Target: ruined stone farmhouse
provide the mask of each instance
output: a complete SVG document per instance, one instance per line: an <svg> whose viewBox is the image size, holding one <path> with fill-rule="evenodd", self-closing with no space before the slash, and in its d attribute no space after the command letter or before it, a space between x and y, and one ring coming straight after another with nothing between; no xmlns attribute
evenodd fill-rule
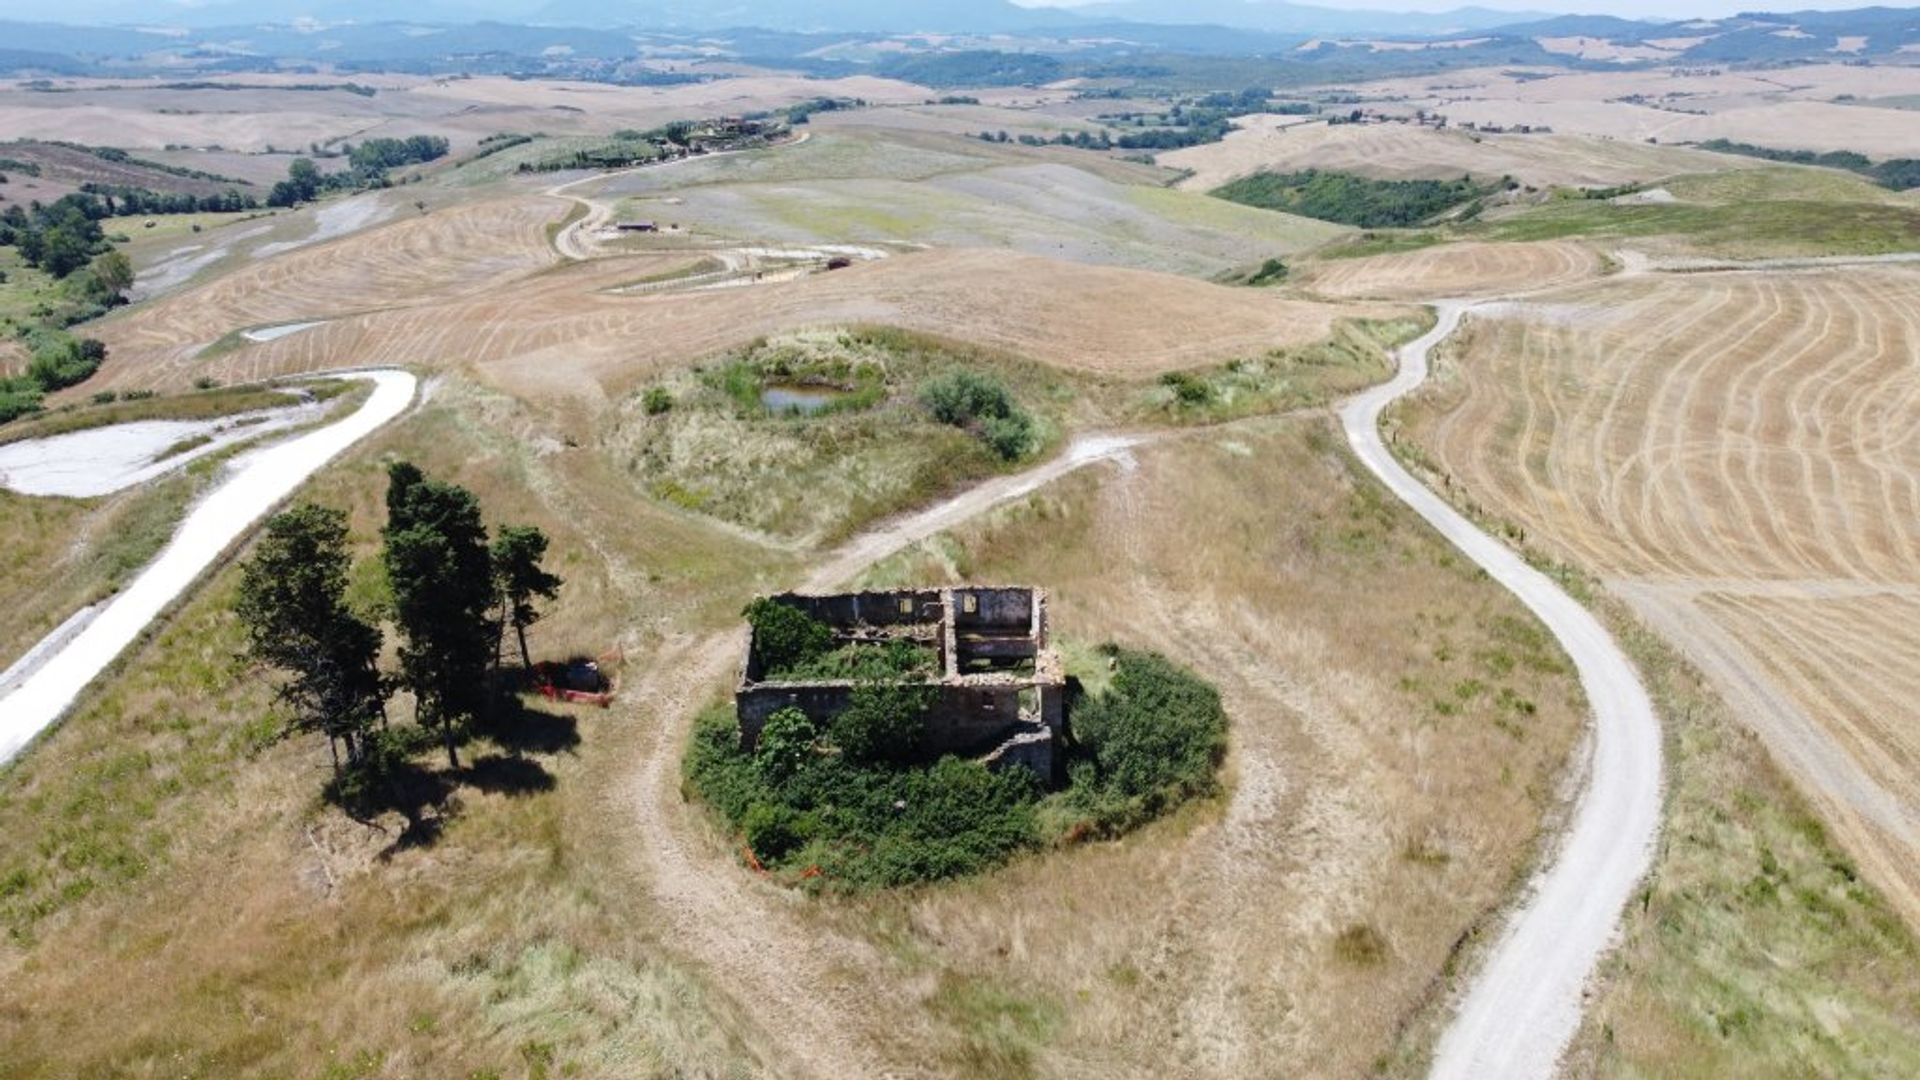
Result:
<svg viewBox="0 0 1920 1080"><path fill-rule="evenodd" d="M905 638L938 651L937 672L923 681L937 691L925 723L922 749L933 756L952 754L976 758L995 768L1015 766L1031 769L1049 784L1055 779L1056 752L1064 736L1066 679L1057 654L1048 645L1045 594L1027 587L960 587L824 595L781 594L770 599L800 610L831 628L837 645ZM750 639L735 700L743 745L751 752L768 717L785 707L797 708L822 727L847 706L857 683L851 680L783 680L768 676L756 643Z"/></svg>

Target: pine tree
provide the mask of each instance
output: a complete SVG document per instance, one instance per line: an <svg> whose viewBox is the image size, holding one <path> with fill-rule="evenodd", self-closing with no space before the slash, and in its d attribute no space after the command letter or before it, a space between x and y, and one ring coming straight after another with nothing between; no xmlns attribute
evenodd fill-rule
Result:
<svg viewBox="0 0 1920 1080"><path fill-rule="evenodd" d="M488 668L495 635L490 613L496 594L491 556L477 498L460 486L424 478L418 469L402 461L390 468L389 513L383 557L394 600L395 620L405 639L400 651L402 680L415 695L420 723L439 726L451 766L457 769L456 725L476 716L485 703Z"/></svg>
<svg viewBox="0 0 1920 1080"><path fill-rule="evenodd" d="M385 688L376 664L382 638L378 629L355 616L343 602L349 557L345 516L339 511L306 504L271 518L253 556L243 566L236 611L248 630L250 655L291 675L276 693L293 713L292 728L326 734L337 773L343 744L350 767L364 761L367 735L374 721L384 715Z"/></svg>
<svg viewBox="0 0 1920 1080"><path fill-rule="evenodd" d="M503 526L493 542L491 553L495 576L500 593L502 631L509 624L515 629L524 667L530 670L532 666L526 638L526 628L542 616L535 604L536 599L550 600L556 596L562 580L540 565L550 543L540 528L529 526Z"/></svg>

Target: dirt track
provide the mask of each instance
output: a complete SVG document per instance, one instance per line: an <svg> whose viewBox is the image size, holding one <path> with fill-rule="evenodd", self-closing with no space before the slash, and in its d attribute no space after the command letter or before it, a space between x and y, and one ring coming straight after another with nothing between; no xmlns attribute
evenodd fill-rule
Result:
<svg viewBox="0 0 1920 1080"><path fill-rule="evenodd" d="M678 765L692 720L737 662L745 640L734 632L703 639L685 638L671 642L625 697L649 702L657 719L654 741L623 793L634 819L653 899L672 922L669 937L684 954L698 959L737 1001L752 1002L754 1023L774 1044L766 1049L800 1074L823 1076L877 1076L889 1072L878 1051L854 1031L849 1018L884 1014L887 1003L871 1000L876 990L846 975L872 963L872 944L800 921L803 899L782 886L756 881L730 862L715 861L707 850L711 828L700 808L682 798ZM1083 467L1120 458L1146 438L1132 435L1081 436L1058 456L1025 472L991 481L918 513L885 523L837 548L808 576L802 588L824 591L897 551ZM853 1008L850 1001L864 998L867 1007Z"/></svg>
<svg viewBox="0 0 1920 1080"><path fill-rule="evenodd" d="M1406 472L1385 445L1378 423L1382 410L1426 381L1429 352L1456 330L1467 307L1447 301L1433 330L1400 351L1400 371L1392 380L1354 398L1341 412L1352 449L1387 487L1528 606L1551 630L1576 664L1594 716L1588 774L1563 843L1535 879L1440 1041L1430 1075L1443 1078L1548 1077L1579 1025L1585 984L1613 935L1621 910L1650 864L1661 817L1662 733L1651 701L1633 665L1594 616L1546 576L1482 531Z"/></svg>

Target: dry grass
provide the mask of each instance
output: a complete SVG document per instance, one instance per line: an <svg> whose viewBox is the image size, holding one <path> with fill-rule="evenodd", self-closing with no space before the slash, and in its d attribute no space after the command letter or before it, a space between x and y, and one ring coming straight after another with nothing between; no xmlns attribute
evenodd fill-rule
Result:
<svg viewBox="0 0 1920 1080"><path fill-rule="evenodd" d="M139 329L147 320L128 320L108 339L118 362L97 377L102 386L181 384L204 372L230 382L335 367L347 356L356 362L475 370L484 379L524 397L597 401L619 396L670 367L764 336L815 326L874 323L958 338L1065 368L1132 377L1323 339L1337 318L1387 314L1390 308L1321 304L1146 272L1087 266L994 250L920 252L790 282L688 293L612 295L600 291L658 266L657 261L607 260L556 270L469 298L341 317L320 327L215 357L198 359L195 347L232 328L227 317L184 322L164 331ZM342 263L350 257L344 240L330 249Z"/></svg>
<svg viewBox="0 0 1920 1080"><path fill-rule="evenodd" d="M578 745L530 756L554 786L518 795L467 782L436 843L390 850L397 818L379 835L314 806L325 752L310 743L267 745L265 682L232 661L237 645L223 574L0 782L0 906L15 936L0 954L0 1046L23 1076L102 1068L294 1073L320 1061L375 1074L493 1069L511 1075L537 1057L590 1075L780 1070L795 1061L916 1063L949 1073L1166 1069L1226 1076L1269 1065L1351 1072L1397 1055L1402 1021L1428 1001L1455 945L1523 870L1581 711L1576 684L1539 628L1357 473L1324 420L1255 421L1176 439L1123 470L1084 475L899 563L889 573L1030 579L1054 588L1061 632L1163 648L1221 683L1236 719L1231 796L1125 842L1047 854L975 883L902 897L796 906L734 865L729 845L673 799L636 819L631 772L656 762L675 776L677 712L714 692L733 653L688 654L687 645L729 625L744 598L798 576L791 559L621 492L602 454L560 448L552 417L456 378L421 411L315 482L313 497L348 508L363 540L379 522L382 458L398 453L477 489L494 520L532 521L551 531L567 590L534 642L543 653L626 642L634 693L609 712L527 718L538 730L577 733ZM722 908L682 903L687 872L728 897ZM1364 582L1380 603L1344 603ZM168 986L167 994L124 994L128 984ZM685 699L639 688L684 683Z"/></svg>
<svg viewBox="0 0 1920 1080"><path fill-rule="evenodd" d="M29 648L79 609L105 597L126 583L162 548L205 478L204 469L174 476L102 499L87 500L29 497L0 489L0 590L0 607L9 614L0 627L0 669L23 655Z"/></svg>
<svg viewBox="0 0 1920 1080"><path fill-rule="evenodd" d="M1616 606L1609 607L1610 620L1638 661L1674 734L1669 741L1670 792L1666 836L1647 886L1625 915L1621 945L1608 960L1568 1060L1574 1076L1910 1075L1920 1069L1920 953L1912 933L1839 850L1813 808L1776 766L1762 743L1695 670Z"/></svg>
<svg viewBox="0 0 1920 1080"><path fill-rule="evenodd" d="M399 845L397 815L369 830L314 804L327 769L324 749L308 741L270 745L266 681L233 661L240 639L227 605L234 574L215 580L71 717L0 777L0 814L15 826L0 845L0 907L11 935L0 951L0 1053L17 1076L148 1070L229 1075L334 1069L344 1075L495 1071L514 1076L541 1055L595 1075L638 1075L679 1068L715 1075L739 1069L750 1054L731 1032L745 1028L648 929L661 923L642 890L603 875L628 837L604 812L608 774L625 767L644 728L638 712L533 714L518 722L552 787L521 792L465 781L434 844ZM553 620L536 628L535 647L550 655L626 641L641 657L657 635L696 621L716 583L749 588L783 561L763 553L749 564L734 541L643 505L609 501L585 455L542 457L514 436L538 423L512 402L452 384L426 409L316 480L310 496L350 510L363 541L378 523L384 456L398 452L480 491L492 519L536 522L555 536L557 567L569 580ZM166 993L124 994L127 985L166 986Z"/></svg>
<svg viewBox="0 0 1920 1080"><path fill-rule="evenodd" d="M980 980L1056 1019L1028 1048L1036 1073L1230 1075L1265 1072L1351 1075L1419 1052L1396 1044L1402 1026L1443 982L1451 953L1521 872L1584 706L1563 659L1509 598L1462 563L1351 466L1324 419L1254 422L1166 443L1117 468L1079 477L881 567L874 581L1034 580L1051 589L1056 634L1161 649L1220 685L1234 722L1230 796L1124 842L1066 850L951 889L817 910L814 917L837 933L874 939L890 958L872 980ZM976 1032L950 1026L931 1001L932 1016L900 1023L884 1044L897 1059L931 1042L962 1062ZM1340 600L1363 580L1372 599L1364 606Z"/></svg>
<svg viewBox="0 0 1920 1080"><path fill-rule="evenodd" d="M1311 293L1332 297L1407 300L1497 295L1574 283L1599 276L1605 270L1601 257L1592 249L1576 242L1548 242L1504 244L1470 243L1443 244L1402 253L1324 261L1295 279Z"/></svg>

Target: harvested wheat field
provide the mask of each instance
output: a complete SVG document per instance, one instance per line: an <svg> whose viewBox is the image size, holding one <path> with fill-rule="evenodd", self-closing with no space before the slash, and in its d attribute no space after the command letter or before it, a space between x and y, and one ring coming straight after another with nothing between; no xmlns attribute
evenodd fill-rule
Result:
<svg viewBox="0 0 1920 1080"><path fill-rule="evenodd" d="M877 323L953 337L1071 369L1132 378L1324 339L1338 318L1385 315L1392 308L1312 303L1165 275L1068 263L994 250L918 252L792 282L654 295L615 295L600 290L644 274L659 261L599 260L453 300L347 316L271 341L200 359L199 346L263 317L264 305L192 322L200 308L181 300L182 321L160 330L108 339L116 354L138 359L102 372L103 385L180 385L205 372L230 382L337 367L344 355L360 363L475 368L483 379L523 395L595 399L620 393L665 367L699 358L759 336L808 326ZM320 251L344 258L385 259L378 232ZM349 310L369 300L348 273L337 287L345 302L317 298L331 310ZM313 306L274 301L289 318L319 314Z"/></svg>
<svg viewBox="0 0 1920 1080"><path fill-rule="evenodd" d="M1437 245L1410 252L1359 258L1331 259L1316 264L1298 279L1309 292L1330 297L1409 300L1499 295L1571 284L1599 276L1605 267L1599 254L1587 245L1568 242L1539 242L1531 243L1465 243Z"/></svg>
<svg viewBox="0 0 1920 1080"><path fill-rule="evenodd" d="M1242 118L1238 129L1220 142L1161 154L1155 159L1164 166L1194 170L1179 186L1188 190L1209 190L1261 169L1283 172L1312 168L1350 172L1382 179L1454 179L1468 174L1484 181L1508 176L1531 186L1610 186L1655 180L1669 175L1751 167L1740 158L1686 149L1559 134L1512 135L1482 134L1398 124L1334 125L1278 116Z"/></svg>
<svg viewBox="0 0 1920 1080"><path fill-rule="evenodd" d="M545 228L560 215L560 204L550 199L528 196L469 203L423 213L407 207L405 218L328 242L249 261L235 272L145 306L102 328L112 347L131 354L206 345L233 331L383 308L445 301L498 289L555 261Z"/></svg>
<svg viewBox="0 0 1920 1080"><path fill-rule="evenodd" d="M1920 766L1910 726L1912 657L1920 654L1920 622L1913 618L1920 579L1920 369L1920 274L1900 268L1856 266L1798 272L1644 276L1481 310L1458 343L1450 382L1410 418L1409 432L1454 483L1496 518L1514 523L1555 556L1598 573L1652 625L1684 649L1801 783L1868 874L1912 921L1920 921Z"/></svg>

